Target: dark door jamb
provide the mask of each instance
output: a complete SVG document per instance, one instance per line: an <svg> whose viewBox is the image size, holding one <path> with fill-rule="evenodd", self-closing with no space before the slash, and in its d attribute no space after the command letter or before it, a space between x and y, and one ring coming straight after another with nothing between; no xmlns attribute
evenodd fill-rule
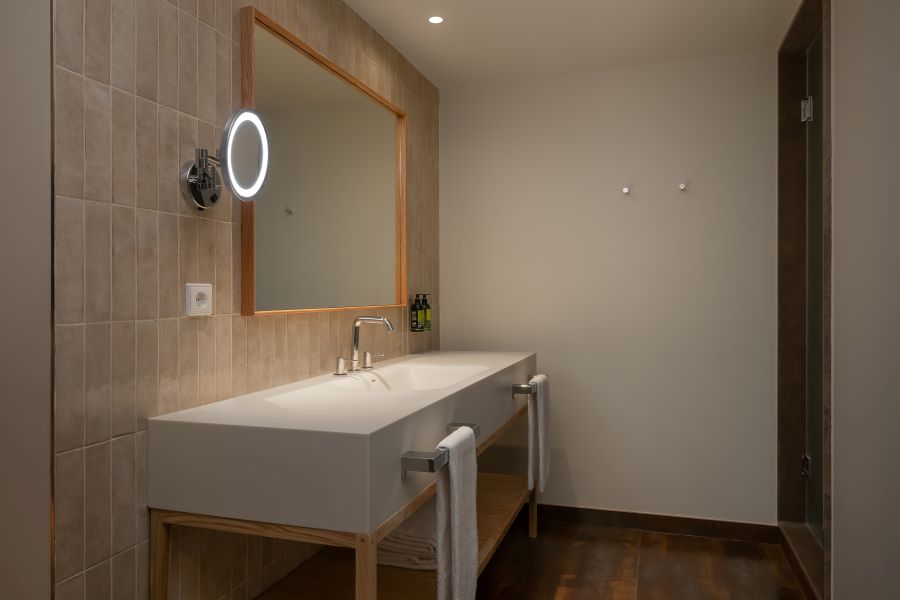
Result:
<svg viewBox="0 0 900 600"><path fill-rule="evenodd" d="M786 550L815 598L828 598L830 594L831 514L831 248L832 241L831 170L831 0L804 0L783 42L778 55L778 401L778 517ZM800 524L805 524L805 483L801 474L801 456L805 450L805 433L806 205L806 127L800 117L801 101L806 98L806 51L820 31L823 37L823 105L816 116L823 119L823 259L824 267L823 330L824 334L823 381L823 512L824 548L795 539Z"/></svg>

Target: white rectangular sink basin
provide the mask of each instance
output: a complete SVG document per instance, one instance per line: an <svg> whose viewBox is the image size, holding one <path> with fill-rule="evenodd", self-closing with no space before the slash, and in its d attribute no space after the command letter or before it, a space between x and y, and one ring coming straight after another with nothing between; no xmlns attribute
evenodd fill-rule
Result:
<svg viewBox="0 0 900 600"><path fill-rule="evenodd" d="M448 360L440 361L430 357L422 357L348 374L346 377L336 378L331 384L345 390L362 391L384 391L429 390L443 388L462 382L489 369L491 365L475 363L456 363Z"/></svg>
<svg viewBox="0 0 900 600"><path fill-rule="evenodd" d="M433 481L434 474L414 473L405 481L400 478L400 455L409 450L431 451L446 434L446 426L452 422L478 423L482 440L497 430L526 402L524 397L511 398L511 385L526 382L537 366L534 353L464 352L441 352L403 357L377 364L377 368L343 377L327 375L157 417L149 420L149 505L154 508L241 519L368 534Z"/></svg>

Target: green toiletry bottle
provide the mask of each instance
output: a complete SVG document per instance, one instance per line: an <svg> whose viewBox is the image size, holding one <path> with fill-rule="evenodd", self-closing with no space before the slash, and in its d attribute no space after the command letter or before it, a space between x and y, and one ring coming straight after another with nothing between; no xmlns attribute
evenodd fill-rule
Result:
<svg viewBox="0 0 900 600"><path fill-rule="evenodd" d="M417 313L418 327L417 331L421 332L425 331L426 322L426 318L425 307L426 301L423 295L416 295L420 298L417 300L418 308Z"/></svg>
<svg viewBox="0 0 900 600"><path fill-rule="evenodd" d="M423 301L424 315L424 331L431 331L431 322L432 314L431 307L427 299L430 294L422 294Z"/></svg>
<svg viewBox="0 0 900 600"><path fill-rule="evenodd" d="M415 301L411 304L410 309L410 332L416 332L420 331L420 323L419 319L420 305L419 296L418 293L415 297Z"/></svg>

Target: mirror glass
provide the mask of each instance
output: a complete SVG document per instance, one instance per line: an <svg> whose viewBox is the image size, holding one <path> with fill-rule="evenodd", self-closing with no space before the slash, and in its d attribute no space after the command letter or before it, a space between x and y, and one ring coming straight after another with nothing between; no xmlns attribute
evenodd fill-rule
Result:
<svg viewBox="0 0 900 600"><path fill-rule="evenodd" d="M234 140L232 148L233 160L233 174L234 180L241 188L250 188L259 177L262 158L262 148L259 133L250 121L245 121L238 126L234 134Z"/></svg>
<svg viewBox="0 0 900 600"><path fill-rule="evenodd" d="M255 109L265 123L270 149L269 174L265 185L255 199L255 225L256 311L398 304L398 179L397 175L398 115L282 39L255 24Z"/></svg>
<svg viewBox="0 0 900 600"><path fill-rule="evenodd" d="M252 199L259 191L266 180L268 169L268 156L269 150L267 133L260 117L253 110L243 109L232 115L225 127L220 152L223 163L223 171L230 188L242 201Z"/></svg>

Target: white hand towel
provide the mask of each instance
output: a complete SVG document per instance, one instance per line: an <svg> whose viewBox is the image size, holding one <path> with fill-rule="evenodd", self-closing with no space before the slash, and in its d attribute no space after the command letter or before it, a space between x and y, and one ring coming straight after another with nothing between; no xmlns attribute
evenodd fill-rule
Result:
<svg viewBox="0 0 900 600"><path fill-rule="evenodd" d="M460 427L450 434L438 445L438 449L448 449L450 463L437 474L436 485L437 562L438 600L475 600L478 571L478 550L476 508L477 471L475 438L473 430L468 427Z"/></svg>
<svg viewBox="0 0 900 600"><path fill-rule="evenodd" d="M420 570L437 570L436 508L435 499L432 498L378 544L378 564Z"/></svg>
<svg viewBox="0 0 900 600"><path fill-rule="evenodd" d="M549 378L542 373L533 377L530 382L536 389L536 394L529 397L528 412L528 490L534 490L536 486L539 492L543 492L550 468L549 459L549 415L550 389Z"/></svg>

